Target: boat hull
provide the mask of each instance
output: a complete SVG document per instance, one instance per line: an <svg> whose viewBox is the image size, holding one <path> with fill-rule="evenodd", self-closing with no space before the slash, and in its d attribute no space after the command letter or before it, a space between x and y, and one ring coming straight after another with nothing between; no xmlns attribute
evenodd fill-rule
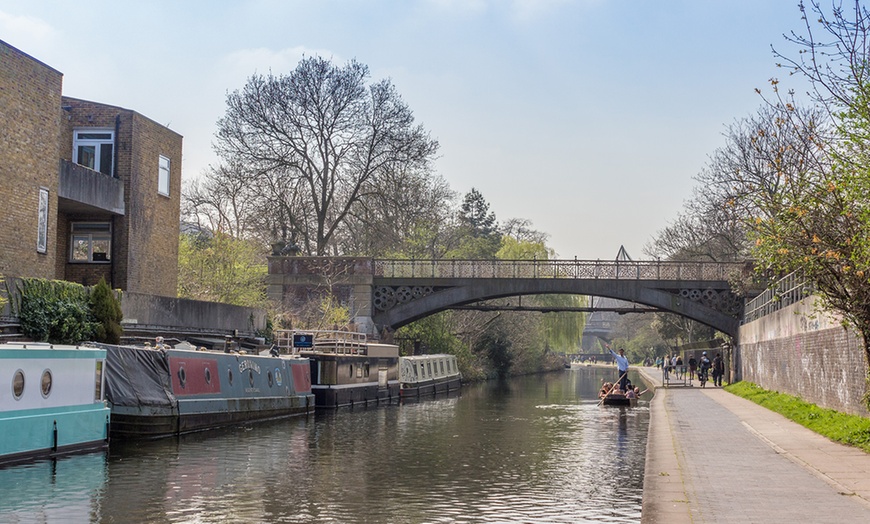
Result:
<svg viewBox="0 0 870 524"><path fill-rule="evenodd" d="M421 383L411 384L402 384L401 394L402 400L413 398L425 398L442 394L448 394L461 390L461 378L457 376L441 378Z"/></svg>
<svg viewBox="0 0 870 524"><path fill-rule="evenodd" d="M619 395L609 395L603 399L602 404L606 406L612 406L633 407L637 405L637 398L632 399Z"/></svg>
<svg viewBox="0 0 870 524"><path fill-rule="evenodd" d="M103 367L106 351L70 346L50 346L46 344L0 344L0 382L13 385L10 392L0 395L0 464L16 463L35 459L103 449L108 445L110 412L103 398Z"/></svg>
<svg viewBox="0 0 870 524"><path fill-rule="evenodd" d="M315 403L310 383L308 359L173 349L161 350L115 346L108 348L107 393L112 409L111 436L121 438L156 438L228 426L309 414L313 412Z"/></svg>

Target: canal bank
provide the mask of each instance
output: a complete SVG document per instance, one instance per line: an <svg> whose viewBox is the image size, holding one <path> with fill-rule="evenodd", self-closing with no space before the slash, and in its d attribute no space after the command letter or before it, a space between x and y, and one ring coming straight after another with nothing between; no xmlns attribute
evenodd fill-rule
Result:
<svg viewBox="0 0 870 524"><path fill-rule="evenodd" d="M860 450L835 443L777 414L718 388L682 387L662 388L661 373L657 368L636 368L656 389L651 405L643 491L642 524L654 524L760 522L870 522L870 456Z"/></svg>

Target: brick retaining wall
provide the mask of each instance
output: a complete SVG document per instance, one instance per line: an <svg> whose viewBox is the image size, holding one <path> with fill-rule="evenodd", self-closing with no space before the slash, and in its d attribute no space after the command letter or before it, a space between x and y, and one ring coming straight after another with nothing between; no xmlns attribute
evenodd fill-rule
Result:
<svg viewBox="0 0 870 524"><path fill-rule="evenodd" d="M835 316L814 313L814 298L809 298L740 327L734 365L740 379L755 383L766 389L794 395L820 406L844 412L866 416L870 415L862 401L867 387L865 380L867 368L861 338L841 325Z"/></svg>

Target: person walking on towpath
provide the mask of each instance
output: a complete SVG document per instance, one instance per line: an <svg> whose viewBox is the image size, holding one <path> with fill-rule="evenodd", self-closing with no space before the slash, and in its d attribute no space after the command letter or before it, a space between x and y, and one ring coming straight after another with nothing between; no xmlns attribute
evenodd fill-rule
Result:
<svg viewBox="0 0 870 524"><path fill-rule="evenodd" d="M617 364L619 388L626 392L628 379L627 375L629 366L628 360L624 354L624 349L620 348L617 353L610 348L608 348L610 352L616 360Z"/></svg>
<svg viewBox="0 0 870 524"><path fill-rule="evenodd" d="M722 387L722 378L724 374L724 361L720 353L717 353L713 360L712 365L712 374L714 386Z"/></svg>

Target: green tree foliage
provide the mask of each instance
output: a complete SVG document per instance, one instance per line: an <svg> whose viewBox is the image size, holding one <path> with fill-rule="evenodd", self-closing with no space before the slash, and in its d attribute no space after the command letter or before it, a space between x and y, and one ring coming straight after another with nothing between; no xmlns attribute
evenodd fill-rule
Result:
<svg viewBox="0 0 870 524"><path fill-rule="evenodd" d="M90 312L88 291L84 286L64 281L52 281L41 279L21 279L18 283L19 302L14 309L18 317L23 334L37 341L45 341L56 344L77 344L92 338L96 325Z"/></svg>
<svg viewBox="0 0 870 524"><path fill-rule="evenodd" d="M182 234L179 243L179 297L251 307L265 307L267 303L265 292L265 278L267 270L263 248L250 241L233 238L225 234L217 233L213 235L201 234Z"/></svg>
<svg viewBox="0 0 870 524"><path fill-rule="evenodd" d="M495 257L501 246L501 236L498 231L495 213L489 211L489 204L477 189L473 188L465 195L458 214L460 240L457 248L447 253L448 257L471 259L490 259Z"/></svg>
<svg viewBox="0 0 870 524"><path fill-rule="evenodd" d="M123 330L121 326L123 315L120 302L105 280L101 278L99 282L91 291L89 297L90 309L95 322L94 335L96 341L112 344L119 344Z"/></svg>
<svg viewBox="0 0 870 524"><path fill-rule="evenodd" d="M775 275L798 270L813 284L823 308L840 313L845 322L863 336L866 361L870 367L870 213L870 77L867 43L870 39L870 12L857 0L849 10L836 6L828 13L816 2L799 5L806 28L803 34L794 33L787 40L797 48L796 59L777 52L785 65L812 83L814 100L831 119L829 126L808 124L793 99L793 94L782 95L777 80L772 81L774 97L770 104L777 109L776 129L799 137L804 145L796 159L792 151L780 151L772 158L772 167L776 172L776 190L768 193L754 192L751 202L756 209L749 222L754 243L753 253L764 270Z"/></svg>

